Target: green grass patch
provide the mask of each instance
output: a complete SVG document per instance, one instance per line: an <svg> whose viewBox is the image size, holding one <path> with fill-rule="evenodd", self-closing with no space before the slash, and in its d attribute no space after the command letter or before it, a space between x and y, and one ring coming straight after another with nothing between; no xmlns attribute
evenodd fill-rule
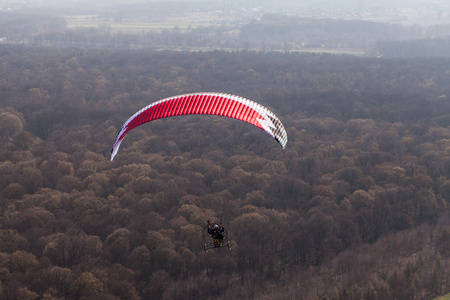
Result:
<svg viewBox="0 0 450 300"><path fill-rule="evenodd" d="M436 300L450 300L450 293L445 295L444 295L440 297L433 299Z"/></svg>

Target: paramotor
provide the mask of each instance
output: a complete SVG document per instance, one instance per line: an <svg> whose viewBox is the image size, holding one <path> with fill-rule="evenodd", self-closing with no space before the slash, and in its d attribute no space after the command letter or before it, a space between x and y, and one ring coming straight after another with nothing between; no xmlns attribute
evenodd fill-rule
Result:
<svg viewBox="0 0 450 300"><path fill-rule="evenodd" d="M231 250L231 244L229 240L228 239L228 233L226 229L222 227L224 229L223 230L220 237L211 235L210 230L208 230L208 226L210 226L210 223L203 228L202 233L202 237L204 244L204 251L208 253L208 249L218 248L227 246L226 247L230 250Z"/></svg>

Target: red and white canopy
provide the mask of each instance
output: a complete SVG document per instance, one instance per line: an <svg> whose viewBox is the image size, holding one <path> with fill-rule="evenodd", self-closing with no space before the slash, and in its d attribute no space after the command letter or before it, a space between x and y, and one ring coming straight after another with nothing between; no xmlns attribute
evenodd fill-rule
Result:
<svg viewBox="0 0 450 300"><path fill-rule="evenodd" d="M123 139L128 132L139 125L158 119L176 116L196 114L217 115L238 119L249 123L265 131L277 140L284 150L287 140L287 134L280 120L270 111L265 107L255 102L245 98L233 95L218 93L194 93L171 97L155 102L145 107L137 112L124 123L117 137L112 149L111 162L117 153Z"/></svg>

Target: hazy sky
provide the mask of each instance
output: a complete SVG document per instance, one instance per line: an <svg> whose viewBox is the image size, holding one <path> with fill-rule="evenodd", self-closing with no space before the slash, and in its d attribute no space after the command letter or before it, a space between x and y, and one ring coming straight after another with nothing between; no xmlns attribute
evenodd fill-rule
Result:
<svg viewBox="0 0 450 300"><path fill-rule="evenodd" d="M100 5L109 6L119 4L124 4L158 2L206 2L217 3L238 2L246 5L271 4L275 6L292 6L292 5L317 9L329 7L342 7L360 9L368 9L384 7L387 8L397 8L401 7L408 8L431 8L435 7L448 8L450 5L450 1L446 0L344 0L340 1L336 0L279 0L275 1L271 0L62 0L0 0L0 6L35 5L70 6L96 6Z"/></svg>
<svg viewBox="0 0 450 300"><path fill-rule="evenodd" d="M113 9L117 6L147 4L145 9L151 9L148 4L172 3L181 2L197 2L206 3L205 8L210 7L215 10L219 9L224 10L235 10L244 9L248 11L253 10L262 14L267 13L283 13L305 17L322 18L333 18L354 19L408 23L412 24L416 23L426 25L433 23L450 23L450 0L322 0L202 0L27 0L0 0L0 6L3 10L40 9L67 14L98 14L107 9Z"/></svg>

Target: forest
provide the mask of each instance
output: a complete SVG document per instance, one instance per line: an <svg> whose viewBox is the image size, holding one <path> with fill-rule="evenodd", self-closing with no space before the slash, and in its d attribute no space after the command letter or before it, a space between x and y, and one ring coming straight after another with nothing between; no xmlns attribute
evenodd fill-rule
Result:
<svg viewBox="0 0 450 300"><path fill-rule="evenodd" d="M64 49L0 45L0 299L340 299L430 299L450 292L450 101L450 61L444 58L388 59L340 55L239 51L186 52L180 51ZM289 140L284 150L262 130L237 120L214 116L185 116L154 121L136 128L126 136L114 161L110 161L111 147L122 124L139 109L157 100L180 94L201 91L220 92L234 94L256 101L272 110L284 124ZM207 218L214 222L223 219L232 247L203 251L202 233Z"/></svg>

